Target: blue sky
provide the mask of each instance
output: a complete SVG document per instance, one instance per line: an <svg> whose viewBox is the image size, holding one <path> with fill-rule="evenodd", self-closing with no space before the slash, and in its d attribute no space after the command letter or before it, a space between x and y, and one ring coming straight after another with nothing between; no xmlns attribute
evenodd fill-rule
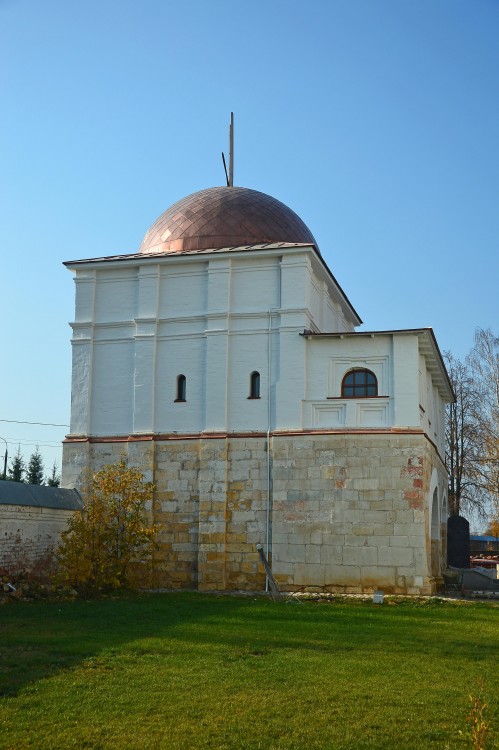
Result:
<svg viewBox="0 0 499 750"><path fill-rule="evenodd" d="M26 458L39 443L47 469L62 455L59 444L67 429L18 422L68 423L70 407L70 321L73 317L74 291L71 274L61 265L64 260L135 251L150 224L171 203L196 190L225 183L220 152L227 149L227 129L231 109L236 119L235 183L270 193L294 209L310 227L329 266L364 321L364 330L433 326L441 349L463 358L471 347L476 326L498 330L499 156L499 3L495 0L322 0L306 3L293 0L184 0L180 3L155 0L87 0L83 3L52 0L0 0L0 240L1 244L0 301L2 332L0 420L0 437L7 439L11 455L19 443Z"/></svg>

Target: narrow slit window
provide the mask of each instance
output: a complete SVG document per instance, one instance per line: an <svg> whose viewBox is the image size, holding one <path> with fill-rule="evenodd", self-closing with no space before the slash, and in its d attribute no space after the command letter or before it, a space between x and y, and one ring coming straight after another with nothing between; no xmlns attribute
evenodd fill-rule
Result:
<svg viewBox="0 0 499 750"><path fill-rule="evenodd" d="M177 376L177 382L176 395L175 402L186 402L186 376L182 374Z"/></svg>
<svg viewBox="0 0 499 750"><path fill-rule="evenodd" d="M343 377L341 393L342 398L361 398L376 397L378 394L378 385L376 377L373 372L366 369L359 368L350 371Z"/></svg>
<svg viewBox="0 0 499 750"><path fill-rule="evenodd" d="M260 375L258 371L253 371L250 376L250 392L249 399L260 399Z"/></svg>

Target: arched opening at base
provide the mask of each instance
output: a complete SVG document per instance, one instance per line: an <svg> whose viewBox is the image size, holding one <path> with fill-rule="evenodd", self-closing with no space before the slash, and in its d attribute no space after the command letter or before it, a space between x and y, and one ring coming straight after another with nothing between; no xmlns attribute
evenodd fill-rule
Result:
<svg viewBox="0 0 499 750"><path fill-rule="evenodd" d="M438 492L436 487L433 493L431 508L431 529L430 533L431 541L431 574L433 578L439 577L441 573L440 558L440 548L441 550L440 537L439 511L438 504Z"/></svg>

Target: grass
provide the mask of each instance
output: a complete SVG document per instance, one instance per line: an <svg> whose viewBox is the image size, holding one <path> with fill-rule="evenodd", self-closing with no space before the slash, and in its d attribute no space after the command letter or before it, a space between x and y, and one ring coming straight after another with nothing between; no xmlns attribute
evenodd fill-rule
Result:
<svg viewBox="0 0 499 750"><path fill-rule="evenodd" d="M96 749L145 749L288 750L393 748L473 748L469 724L470 694L481 679L488 707L488 721L497 724L498 669L497 652L499 609L490 603L397 602L375 605L370 602L338 601L331 603L274 603L265 599L204 596L192 592L90 601L17 603L0 608L0 746L1 750L89 748ZM492 738L486 749L496 747Z"/></svg>

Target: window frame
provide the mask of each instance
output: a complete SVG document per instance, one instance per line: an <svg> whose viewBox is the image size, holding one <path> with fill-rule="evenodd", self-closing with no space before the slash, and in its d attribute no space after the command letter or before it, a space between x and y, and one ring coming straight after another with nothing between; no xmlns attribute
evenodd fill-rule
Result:
<svg viewBox="0 0 499 750"><path fill-rule="evenodd" d="M375 398L379 396L378 380L374 372L366 368L357 367L359 368L352 368L346 372L342 379L341 386L341 398L346 399L358 399ZM351 394L346 393L347 389L352 390ZM346 382L348 378L352 378L352 382ZM375 392L370 392L372 390Z"/></svg>
<svg viewBox="0 0 499 750"><path fill-rule="evenodd" d="M248 399L255 400L261 398L261 377L259 371L252 371L250 375L250 390L249 394Z"/></svg>
<svg viewBox="0 0 499 750"><path fill-rule="evenodd" d="M186 376L182 374L179 374L176 379L176 398L174 399L174 403L182 403L186 402Z"/></svg>

